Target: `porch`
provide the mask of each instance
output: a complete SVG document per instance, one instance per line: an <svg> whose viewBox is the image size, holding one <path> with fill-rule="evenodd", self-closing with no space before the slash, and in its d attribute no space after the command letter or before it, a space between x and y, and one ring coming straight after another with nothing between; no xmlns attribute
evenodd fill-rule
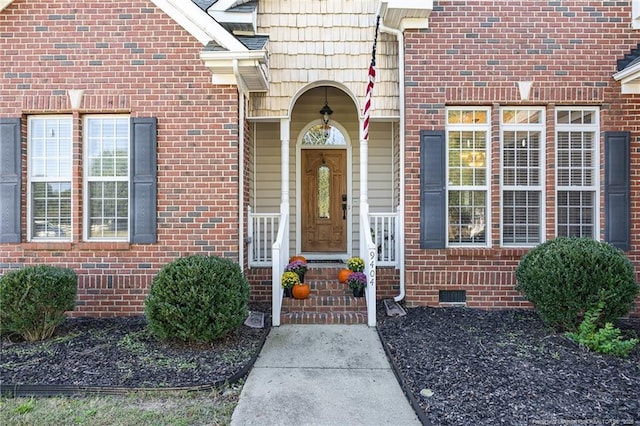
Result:
<svg viewBox="0 0 640 426"><path fill-rule="evenodd" d="M246 206L247 226L246 238L248 274L264 299L270 289L274 327L282 323L365 323L374 326L379 277L384 280L384 296L394 297L399 295L402 263L402 222L399 145L399 128L397 119L371 123L367 141L362 136L362 118L353 98L345 88L333 83L306 88L293 99L291 114L278 122L252 122L249 156L253 168L249 172L249 201ZM304 255L308 260L311 271L306 280L312 287L311 297L305 301L284 300L279 278L292 255ZM338 284L337 276L345 261L354 255L365 259L365 273L368 279L364 300L354 300L345 284ZM323 103L332 114L319 115Z"/></svg>

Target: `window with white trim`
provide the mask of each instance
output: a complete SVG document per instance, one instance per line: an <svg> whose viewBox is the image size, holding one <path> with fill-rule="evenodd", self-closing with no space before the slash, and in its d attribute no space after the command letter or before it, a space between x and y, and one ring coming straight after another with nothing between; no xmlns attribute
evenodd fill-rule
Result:
<svg viewBox="0 0 640 426"><path fill-rule="evenodd" d="M595 107L578 108L574 107L558 107L555 112L556 138L556 207L557 225L556 235L561 236L584 237L597 238L598 220L598 196L599 174L598 170L599 148L599 109Z"/></svg>
<svg viewBox="0 0 640 426"><path fill-rule="evenodd" d="M28 118L27 142L28 170L28 240L55 240L70 241L72 237L72 118L68 116L34 116Z"/></svg>
<svg viewBox="0 0 640 426"><path fill-rule="evenodd" d="M481 246L487 246L488 242L487 234L489 189L489 161L490 107L454 107L447 109L446 143L447 147L447 218L448 224L447 241L450 246L464 245Z"/></svg>
<svg viewBox="0 0 640 426"><path fill-rule="evenodd" d="M501 155L501 191L502 214L501 238L503 246L530 246L538 244L543 241L544 171L544 159L543 154L545 127L545 119L544 108L516 107L501 108L500 115Z"/></svg>
<svg viewBox="0 0 640 426"><path fill-rule="evenodd" d="M84 122L85 164L84 168L85 172L85 240L110 240L127 241L129 237L129 201L130 121L128 116L86 116Z"/></svg>

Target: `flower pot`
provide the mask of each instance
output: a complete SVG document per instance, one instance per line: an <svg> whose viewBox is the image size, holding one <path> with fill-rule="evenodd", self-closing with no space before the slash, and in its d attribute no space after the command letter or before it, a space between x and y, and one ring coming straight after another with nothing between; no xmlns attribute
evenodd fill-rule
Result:
<svg viewBox="0 0 640 426"><path fill-rule="evenodd" d="M338 275L339 282L344 283L346 283L347 280L352 271L348 269L341 269Z"/></svg>
<svg viewBox="0 0 640 426"><path fill-rule="evenodd" d="M287 297L291 298L292 296L292 288L284 288L284 297Z"/></svg>
<svg viewBox="0 0 640 426"><path fill-rule="evenodd" d="M293 297L296 299L306 299L309 295L310 291L310 287L308 284L304 283L300 283L300 284L295 285L292 290Z"/></svg>
<svg viewBox="0 0 640 426"><path fill-rule="evenodd" d="M355 288L357 289L353 289L353 296L356 297L363 297L364 295L364 288Z"/></svg>
<svg viewBox="0 0 640 426"><path fill-rule="evenodd" d="M299 278L300 283L304 283L305 273L302 273L298 272L297 274Z"/></svg>

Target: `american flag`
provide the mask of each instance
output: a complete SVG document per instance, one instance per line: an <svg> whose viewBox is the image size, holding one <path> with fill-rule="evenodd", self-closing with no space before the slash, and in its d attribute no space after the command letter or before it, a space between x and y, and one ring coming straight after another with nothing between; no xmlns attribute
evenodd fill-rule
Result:
<svg viewBox="0 0 640 426"><path fill-rule="evenodd" d="M371 94L374 86L376 74L375 66L376 64L376 49L378 33L379 30L380 16L377 16L376 21L376 27L371 61L368 72L368 82L366 92L363 115L364 115L363 130L363 138L366 142L368 140L371 102Z"/></svg>

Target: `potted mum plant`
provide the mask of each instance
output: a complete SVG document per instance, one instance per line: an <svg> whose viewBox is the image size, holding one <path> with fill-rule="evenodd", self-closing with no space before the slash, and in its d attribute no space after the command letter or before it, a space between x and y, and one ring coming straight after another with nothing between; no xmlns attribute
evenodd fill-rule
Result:
<svg viewBox="0 0 640 426"><path fill-rule="evenodd" d="M284 290L285 297L292 297L292 288L300 282L298 275L295 272L289 271L283 273L281 280L281 285Z"/></svg>
<svg viewBox="0 0 640 426"><path fill-rule="evenodd" d="M354 297L363 297L365 288L367 283L366 275L362 272L352 272L347 279L347 285L353 292Z"/></svg>
<svg viewBox="0 0 640 426"><path fill-rule="evenodd" d="M297 274L301 283L304 282L304 276L308 269L306 262L299 260L292 260L285 268L285 272L293 272Z"/></svg>
<svg viewBox="0 0 640 426"><path fill-rule="evenodd" d="M347 268L352 271L355 272L363 272L365 266L364 261L362 258L358 257L352 257L347 260Z"/></svg>

